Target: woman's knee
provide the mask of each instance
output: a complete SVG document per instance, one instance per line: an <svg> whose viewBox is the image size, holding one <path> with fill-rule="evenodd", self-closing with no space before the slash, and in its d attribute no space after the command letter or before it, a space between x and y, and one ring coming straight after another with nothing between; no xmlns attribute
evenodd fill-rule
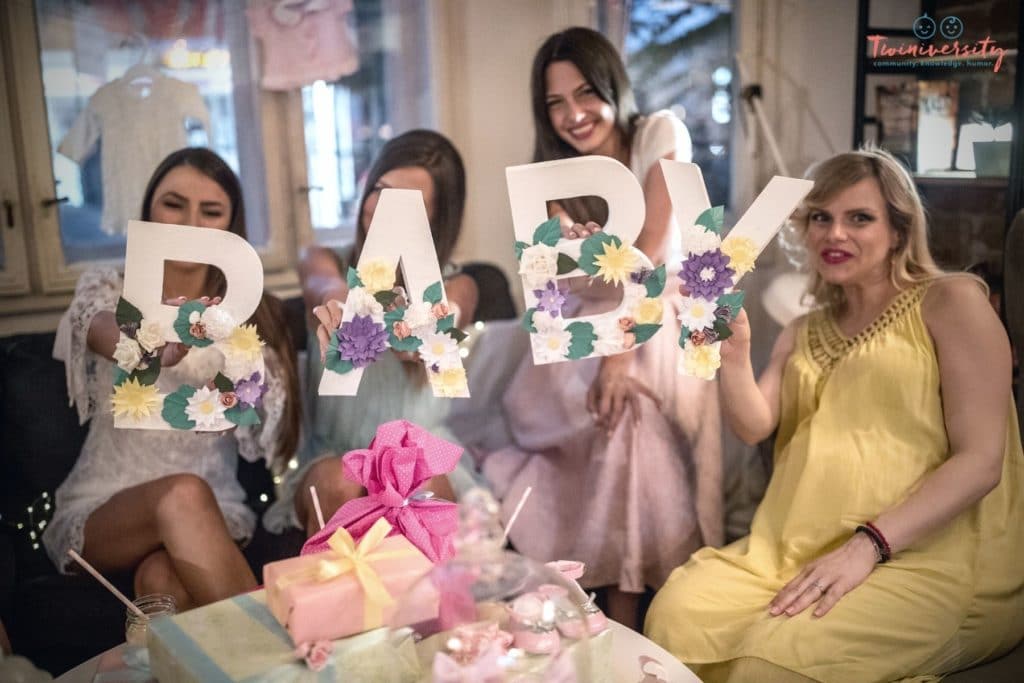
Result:
<svg viewBox="0 0 1024 683"><path fill-rule="evenodd" d="M219 507L214 493L208 482L201 477L190 473L182 473L165 477L160 480L162 487L157 506L158 517L177 517L214 512L219 513Z"/></svg>
<svg viewBox="0 0 1024 683"><path fill-rule="evenodd" d="M341 456L330 456L319 460L310 466L296 495L296 497L306 495L310 486L315 486L320 496L332 495L347 498L354 498L363 495L363 486L344 477Z"/></svg>
<svg viewBox="0 0 1024 683"><path fill-rule="evenodd" d="M134 574L134 587L136 596L158 593L168 593L178 584L177 577L169 556L165 550L158 550L145 557L137 567Z"/></svg>

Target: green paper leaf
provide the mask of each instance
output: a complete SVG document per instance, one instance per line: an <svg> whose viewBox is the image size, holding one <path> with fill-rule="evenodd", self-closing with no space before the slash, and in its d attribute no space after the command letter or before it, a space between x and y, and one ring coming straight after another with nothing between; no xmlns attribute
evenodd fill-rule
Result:
<svg viewBox="0 0 1024 683"><path fill-rule="evenodd" d="M745 295L744 291L735 291L730 293L724 294L717 299L716 304L719 307L729 307L730 315L728 322L735 319L743 305Z"/></svg>
<svg viewBox="0 0 1024 683"><path fill-rule="evenodd" d="M597 338L591 323L579 322L573 322L565 328L571 333L571 339L568 351L566 356L571 359L576 359L583 358L590 355L593 351L594 342Z"/></svg>
<svg viewBox="0 0 1024 683"><path fill-rule="evenodd" d="M378 292L373 295L376 301L381 304L384 308L388 308L396 299L398 295L394 290L383 290Z"/></svg>
<svg viewBox="0 0 1024 683"><path fill-rule="evenodd" d="M239 426L244 426L260 424L260 420L257 412L254 407L250 407L243 410L237 403L235 406L225 411L224 416L229 422Z"/></svg>
<svg viewBox="0 0 1024 683"><path fill-rule="evenodd" d="M591 276L595 276L598 271L598 266L596 262L596 257L604 254L605 250L604 245L610 243L617 247L622 245L621 240L616 236L603 232L597 232L584 239L581 248L581 253L578 265L584 272Z"/></svg>
<svg viewBox="0 0 1024 683"><path fill-rule="evenodd" d="M213 381L215 386L220 392L224 393L235 392L234 383L222 373L218 372Z"/></svg>
<svg viewBox="0 0 1024 683"><path fill-rule="evenodd" d="M338 336L332 333L325 357L324 367L339 374L345 374L349 372L354 368L350 361L342 359L340 355Z"/></svg>
<svg viewBox="0 0 1024 683"><path fill-rule="evenodd" d="M442 302L442 289L441 282L439 281L429 286L424 292L422 300L433 305Z"/></svg>
<svg viewBox="0 0 1024 683"><path fill-rule="evenodd" d="M533 317L536 311L536 307L527 309L523 316L522 323L523 328L532 333L537 333L537 330L533 322Z"/></svg>
<svg viewBox="0 0 1024 683"><path fill-rule="evenodd" d="M538 226L533 235L533 244L545 244L549 246L554 247L562 236L560 219L556 216L549 219Z"/></svg>
<svg viewBox="0 0 1024 683"><path fill-rule="evenodd" d="M733 333L728 324L721 320L716 319L713 326L713 329L717 335L718 341L723 341L731 337Z"/></svg>
<svg viewBox="0 0 1024 683"><path fill-rule="evenodd" d="M515 254L517 261L521 260L523 251L532 245L522 241L516 240L514 243Z"/></svg>
<svg viewBox="0 0 1024 683"><path fill-rule="evenodd" d="M126 371L115 365L113 369L113 386L116 387L126 381L131 376Z"/></svg>
<svg viewBox="0 0 1024 683"><path fill-rule="evenodd" d="M213 339L193 337L190 332L190 327L189 318L192 312L196 311L201 314L206 311L206 306L196 299L188 302L179 307L179 311L176 319L173 325L174 329L184 344L200 348L208 346L213 343Z"/></svg>
<svg viewBox="0 0 1024 683"><path fill-rule="evenodd" d="M349 267L346 278L347 285L351 289L359 287L364 287L356 269L352 267Z"/></svg>
<svg viewBox="0 0 1024 683"><path fill-rule="evenodd" d="M680 336L678 342L679 348L685 348L685 344L689 341L689 339L691 332L686 326L681 327Z"/></svg>
<svg viewBox="0 0 1024 683"><path fill-rule="evenodd" d="M636 343L640 344L649 340L656 333L661 329L662 325L660 324L640 324L634 326L631 331L635 336Z"/></svg>
<svg viewBox="0 0 1024 683"><path fill-rule="evenodd" d="M143 315L139 309L121 296L118 300L115 313L116 321L119 326L131 323L139 324L143 319Z"/></svg>
<svg viewBox="0 0 1024 683"><path fill-rule="evenodd" d="M663 292L666 282L666 266L663 264L656 268L648 279L644 283L648 297L659 297Z"/></svg>
<svg viewBox="0 0 1024 683"><path fill-rule="evenodd" d="M186 430L195 428L196 423L188 417L185 411L188 404L188 400L196 392L195 388L189 385L182 385L178 390L165 397L161 413L162 417L172 428Z"/></svg>
<svg viewBox="0 0 1024 683"><path fill-rule="evenodd" d="M159 376L161 368L160 360L160 356L156 355L149 363L145 369L136 369L131 373L130 377L136 380L141 385L151 385L155 384Z"/></svg>
<svg viewBox="0 0 1024 683"><path fill-rule="evenodd" d="M461 343L469 336L459 328L453 327L444 332L454 339L457 343Z"/></svg>
<svg viewBox="0 0 1024 683"><path fill-rule="evenodd" d="M438 319L436 329L437 333L442 333L454 327L455 321L455 317L453 313L443 318Z"/></svg>
<svg viewBox="0 0 1024 683"><path fill-rule="evenodd" d="M706 231L712 232L721 236L724 217L724 206L717 206L708 209L701 213L696 220L696 224L704 227Z"/></svg>
<svg viewBox="0 0 1024 683"><path fill-rule="evenodd" d="M393 329L395 323L403 320L408 307L397 307L396 309L386 312L383 318L385 328L389 331Z"/></svg>
<svg viewBox="0 0 1024 683"><path fill-rule="evenodd" d="M563 253L559 253L557 259L557 274L562 275L566 274L578 268L577 262L567 255Z"/></svg>
<svg viewBox="0 0 1024 683"><path fill-rule="evenodd" d="M414 336L410 336L403 339L398 339L393 333L389 333L389 343L392 349L396 351L407 352L413 352L419 349L422 344L422 340Z"/></svg>

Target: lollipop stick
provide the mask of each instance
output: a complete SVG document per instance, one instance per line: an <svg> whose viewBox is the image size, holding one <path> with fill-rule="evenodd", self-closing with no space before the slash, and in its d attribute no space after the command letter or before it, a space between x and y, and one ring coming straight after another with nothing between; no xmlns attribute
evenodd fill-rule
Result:
<svg viewBox="0 0 1024 683"><path fill-rule="evenodd" d="M502 547L506 543L511 529L522 509L527 499L532 491L532 485L531 487L527 487L512 514L505 528L502 540Z"/></svg>
<svg viewBox="0 0 1024 683"><path fill-rule="evenodd" d="M80 565L115 596L120 601L140 618L148 621L148 616L105 578L89 563L83 558L73 549L69 549L68 554Z"/></svg>
<svg viewBox="0 0 1024 683"><path fill-rule="evenodd" d="M325 527L325 522L315 486L310 486L310 493L319 526L321 530Z"/></svg>

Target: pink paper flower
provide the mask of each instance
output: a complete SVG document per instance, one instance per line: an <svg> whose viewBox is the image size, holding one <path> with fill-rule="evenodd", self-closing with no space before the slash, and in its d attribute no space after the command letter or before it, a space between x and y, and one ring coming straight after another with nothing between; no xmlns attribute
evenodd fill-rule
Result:
<svg viewBox="0 0 1024 683"><path fill-rule="evenodd" d="M299 644L294 651L294 656L304 659L308 667L315 672L319 672L325 668L333 651L333 642L329 640L319 640L311 643L307 642Z"/></svg>
<svg viewBox="0 0 1024 683"><path fill-rule="evenodd" d="M238 400L237 395L233 392L222 392L220 398L221 404L227 408L232 408L237 404Z"/></svg>
<svg viewBox="0 0 1024 683"><path fill-rule="evenodd" d="M393 325L393 333L396 338L401 339L405 339L411 335L411 329L408 324L401 320L395 322Z"/></svg>
<svg viewBox="0 0 1024 683"><path fill-rule="evenodd" d="M431 312L434 317L438 319L446 317L450 314L450 310L448 306L442 302L433 305Z"/></svg>
<svg viewBox="0 0 1024 683"><path fill-rule="evenodd" d="M633 318L629 317L621 317L618 321L620 329L626 332L630 331L636 326L636 322Z"/></svg>
<svg viewBox="0 0 1024 683"><path fill-rule="evenodd" d="M206 333L205 326L201 322L191 323L189 330L190 335L195 338L200 339L205 339Z"/></svg>

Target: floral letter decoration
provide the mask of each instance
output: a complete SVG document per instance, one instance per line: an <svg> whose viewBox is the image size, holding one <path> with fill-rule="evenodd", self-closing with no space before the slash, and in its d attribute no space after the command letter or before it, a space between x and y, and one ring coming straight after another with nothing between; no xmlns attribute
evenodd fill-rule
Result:
<svg viewBox="0 0 1024 683"><path fill-rule="evenodd" d="M467 336L455 326L455 315L448 305L421 194L417 190L383 190L357 266L349 268L346 278L349 291L343 306L342 323L329 342L319 392L323 395L356 395L362 371L388 351L416 353L423 362L434 396L447 398L468 397L469 393L460 344ZM396 272L401 267L404 286L396 286Z"/></svg>
<svg viewBox="0 0 1024 683"><path fill-rule="evenodd" d="M754 268L756 259L793 210L814 185L811 181L774 177L727 236L722 238L724 214L723 207L703 208L709 205L699 168L695 165L669 160L660 160L672 203L674 215L681 229L683 258L678 274L685 293L678 316L681 326L679 345L684 352L678 370L683 374L712 380L721 364L720 343L731 335L730 324L738 314L744 302L744 293L733 289L739 280Z"/></svg>
<svg viewBox="0 0 1024 683"><path fill-rule="evenodd" d="M661 298L666 282L665 266L654 268L648 258L631 244L639 234L644 217L643 192L633 174L619 162L605 157L582 157L510 168L506 170L517 239L514 245L527 303L522 325L530 332L534 363L542 364L619 354L647 341L661 329L663 306ZM546 218L546 202L562 196L600 195L609 203L609 222L602 231L581 240L563 240L559 218ZM581 275L623 289L623 299L616 311L572 319L567 290L559 287L559 279Z"/></svg>
<svg viewBox="0 0 1024 683"><path fill-rule="evenodd" d="M253 325L237 325L230 313L217 306L208 306L197 300L187 302L180 307L173 328L181 342L193 348L190 354L204 353L219 370L205 383L198 386L183 382L167 395L158 389L161 378L161 355L166 343L164 330L158 321L144 319L141 311L122 296L118 302L115 314L121 335L115 349L114 389L111 404L116 427L205 431L222 431L237 425L252 425L260 422L257 410L267 389L262 351L263 344Z"/></svg>

